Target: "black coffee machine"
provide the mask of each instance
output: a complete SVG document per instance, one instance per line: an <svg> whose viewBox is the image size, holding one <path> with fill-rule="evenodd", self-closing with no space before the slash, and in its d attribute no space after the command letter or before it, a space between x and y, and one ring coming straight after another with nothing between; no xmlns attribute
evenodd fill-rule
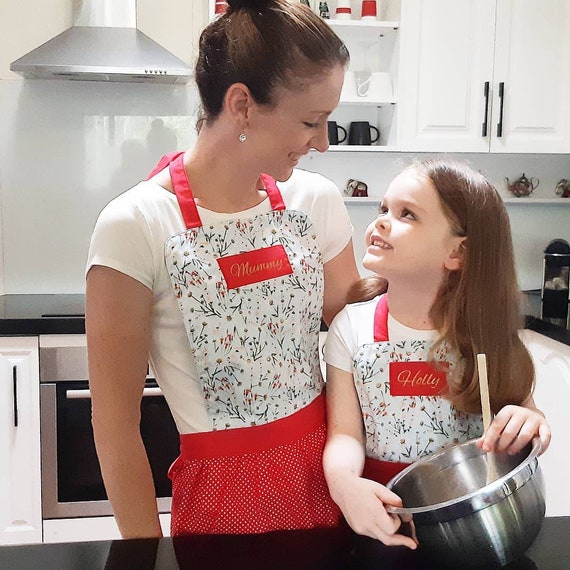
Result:
<svg viewBox="0 0 570 570"><path fill-rule="evenodd" d="M555 239L549 243L544 252L543 271L543 280L541 300L541 318L559 326L570 329L570 315L569 311L570 293L570 244L564 239Z"/></svg>

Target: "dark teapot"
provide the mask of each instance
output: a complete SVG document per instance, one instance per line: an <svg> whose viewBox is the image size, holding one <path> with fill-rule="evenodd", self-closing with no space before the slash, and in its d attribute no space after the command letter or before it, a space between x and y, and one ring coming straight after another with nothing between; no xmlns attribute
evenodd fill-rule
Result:
<svg viewBox="0 0 570 570"><path fill-rule="evenodd" d="M527 196L531 194L534 189L539 186L539 180L535 178L528 179L523 172L521 177L516 180L511 184L508 178L504 179L506 180L508 190L514 194L517 197Z"/></svg>

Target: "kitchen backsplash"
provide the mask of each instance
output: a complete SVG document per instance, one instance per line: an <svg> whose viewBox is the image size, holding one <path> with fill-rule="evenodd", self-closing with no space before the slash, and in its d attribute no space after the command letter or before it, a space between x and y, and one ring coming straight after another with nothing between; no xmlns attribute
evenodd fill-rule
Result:
<svg viewBox="0 0 570 570"><path fill-rule="evenodd" d="M164 152L190 147L195 139L197 99L193 86L179 86L63 81L20 81L2 80L0 84L2 111L0 115L0 234L1 238L0 293L80 293L84 291L84 267L90 235L99 211L112 198L140 180ZM522 199L507 206L511 218L520 286L524 289L540 288L543 250L554 237L570 240L570 204L531 204ZM302 160L301 167L324 173L342 189L350 177L367 182L370 195L380 198L393 176L416 156L408 153L329 153L322 155L313 152ZM518 155L462 154L453 157L465 160L491 178L505 198L509 197L503 178L516 178L523 173L541 179L532 196L538 198L552 198L557 180L570 177L569 155ZM377 205L369 202L348 205L355 230L355 248L358 260L362 258L364 228L375 216Z"/></svg>

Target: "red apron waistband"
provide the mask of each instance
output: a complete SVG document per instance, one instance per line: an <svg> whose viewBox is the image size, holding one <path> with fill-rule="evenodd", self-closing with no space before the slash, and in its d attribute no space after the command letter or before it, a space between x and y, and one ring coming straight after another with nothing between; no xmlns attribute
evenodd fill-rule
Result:
<svg viewBox="0 0 570 570"><path fill-rule="evenodd" d="M396 475L409 465L409 463L393 462L380 460L368 457L366 457L363 475L364 478L373 480L383 485L385 485Z"/></svg>
<svg viewBox="0 0 570 570"><path fill-rule="evenodd" d="M241 455L249 453L254 453L284 445L290 444L315 431L324 424L326 416L325 399L324 394L320 394L308 405L299 411L288 416L263 425L180 435L180 449L181 457L186 460L201 459Z"/></svg>

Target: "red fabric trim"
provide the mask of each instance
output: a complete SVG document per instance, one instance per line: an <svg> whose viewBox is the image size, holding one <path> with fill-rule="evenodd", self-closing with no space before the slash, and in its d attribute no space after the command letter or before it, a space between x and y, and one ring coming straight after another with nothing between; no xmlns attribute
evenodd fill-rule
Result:
<svg viewBox="0 0 570 570"><path fill-rule="evenodd" d="M187 229L201 227L202 225L188 179L183 160L183 155L180 155L169 164L169 168L173 186L183 218L185 225Z"/></svg>
<svg viewBox="0 0 570 570"><path fill-rule="evenodd" d="M265 187L267 193L273 210L285 210L286 208L280 192L278 188L274 179L270 176L266 174L261 174L261 178Z"/></svg>
<svg viewBox="0 0 570 570"><path fill-rule="evenodd" d="M169 164L180 155L185 153L181 152L173 152L167 154L163 156L148 176L147 181L169 165Z"/></svg>
<svg viewBox="0 0 570 570"><path fill-rule="evenodd" d="M374 320L374 342L389 341L388 330L388 304L387 295L385 294L379 298L375 311Z"/></svg>
<svg viewBox="0 0 570 570"><path fill-rule="evenodd" d="M188 229L202 226L195 202L183 163L183 158L184 152L178 151L164 155L148 176L147 181L168 166L170 171L173 186L186 227ZM265 174L261 174L261 179L269 198L272 210L285 210L286 208L280 192L274 179L270 176Z"/></svg>
<svg viewBox="0 0 570 570"><path fill-rule="evenodd" d="M393 462L383 461L367 457L366 456L364 470L362 476L367 479L373 480L383 485L385 485L395 476L410 464L408 463Z"/></svg>
<svg viewBox="0 0 570 570"><path fill-rule="evenodd" d="M289 416L263 425L180 435L180 449L182 458L188 460L242 455L248 453L256 453L267 449L290 444L314 431L325 422L325 399L323 393L303 409Z"/></svg>

